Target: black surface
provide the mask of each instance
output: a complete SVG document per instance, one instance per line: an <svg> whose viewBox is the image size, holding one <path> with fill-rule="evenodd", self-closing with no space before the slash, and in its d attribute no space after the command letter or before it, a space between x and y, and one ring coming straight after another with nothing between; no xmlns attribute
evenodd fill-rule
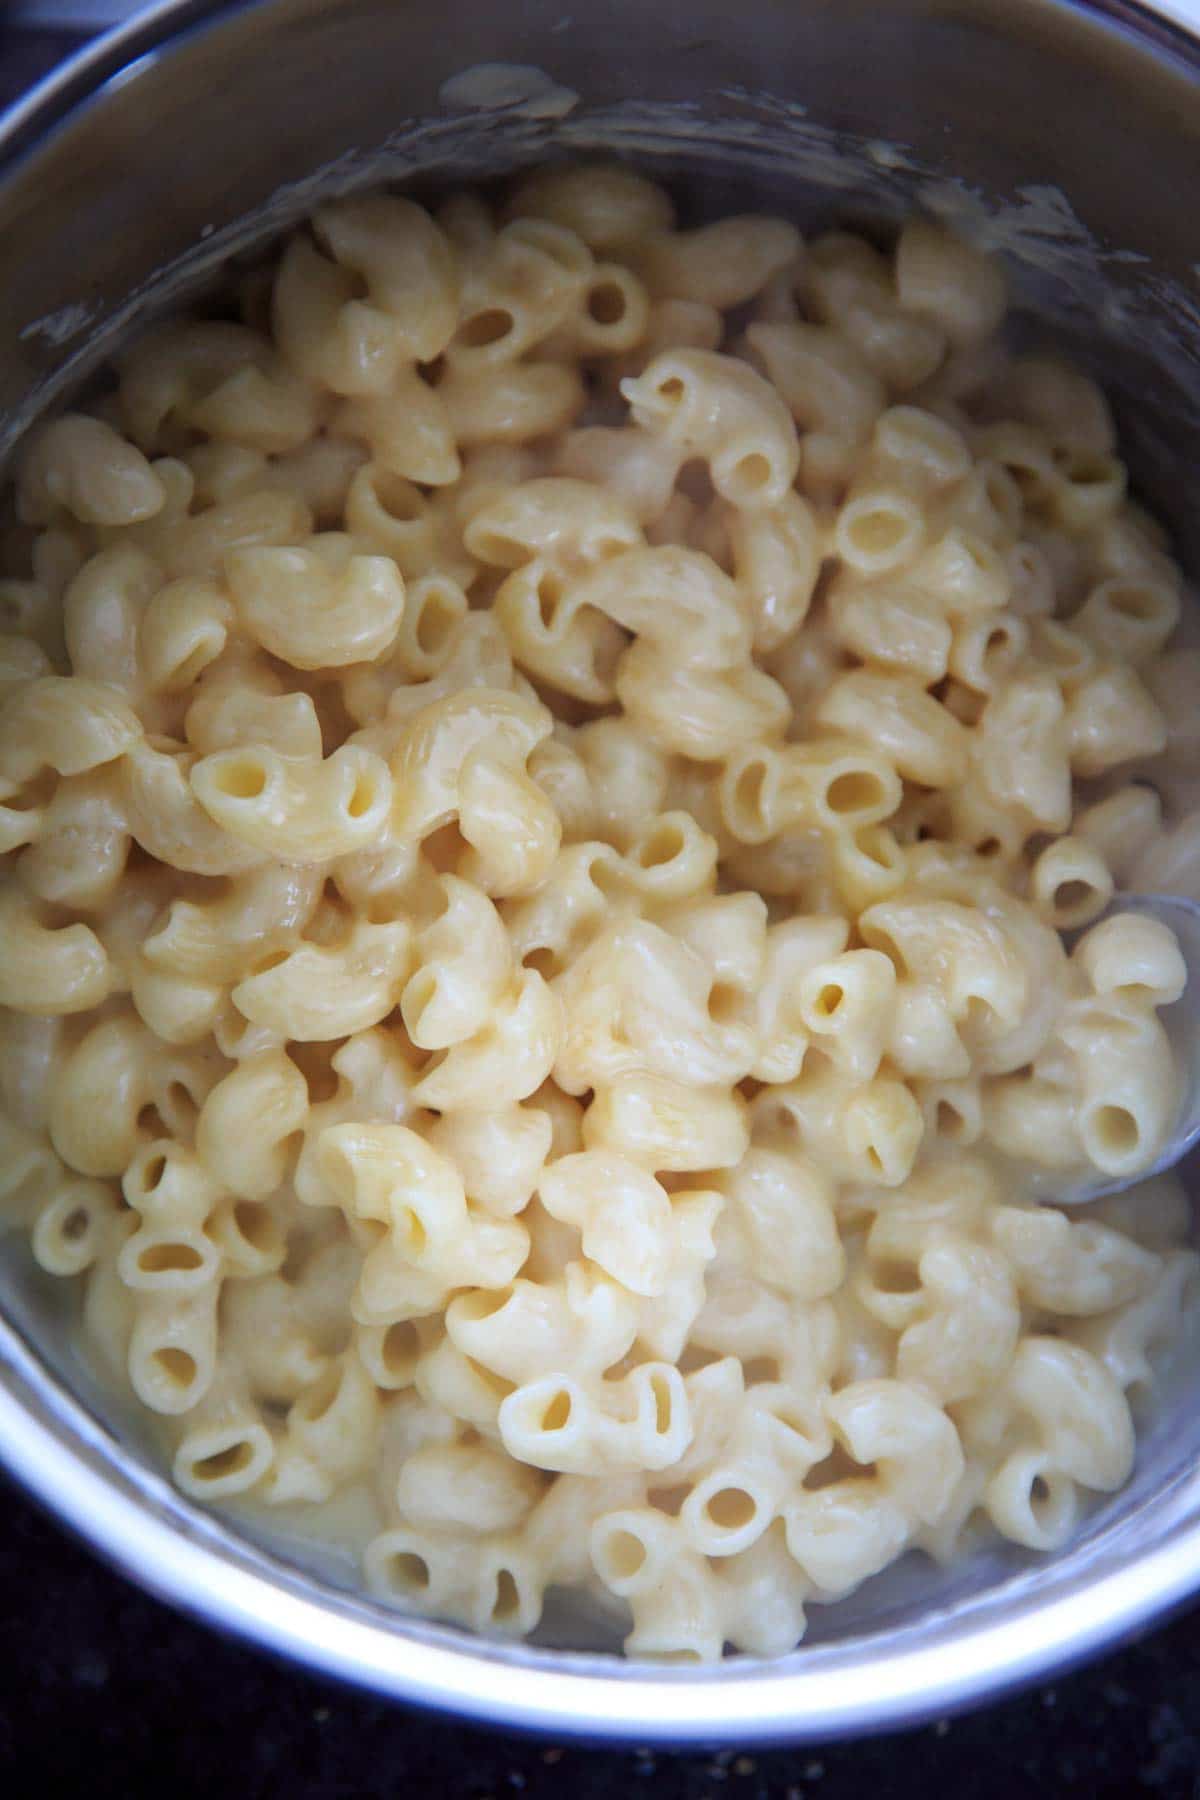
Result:
<svg viewBox="0 0 1200 1800"><path fill-rule="evenodd" d="M601 1750L510 1738L417 1713L310 1677L180 1618L111 1573L13 1490L0 1485L0 1791L13 1799L42 1794L121 1800L152 1791L159 1800L278 1800L386 1800L415 1793L464 1800L537 1800L617 1795L633 1800L902 1800L918 1793L947 1800L1020 1800L1024 1796L1200 1795L1200 1616L1194 1613L1092 1667L1007 1702L914 1732L851 1744L766 1751L729 1746L716 1755Z"/></svg>
<svg viewBox="0 0 1200 1800"><path fill-rule="evenodd" d="M933 1800L1001 1800L1146 1794L1200 1800L1200 1609L1085 1670L991 1707L914 1732L852 1744L763 1752L731 1746L716 1755L605 1751L514 1739L423 1715L315 1679L182 1619L110 1572L0 1478L0 1797L10 1800L45 1794L121 1800L152 1791L158 1800L307 1800L385 1800L412 1793L465 1800L621 1795L626 1800L901 1800L919 1792ZM5 31L0 0L0 105L47 71L75 39Z"/></svg>
<svg viewBox="0 0 1200 1800"><path fill-rule="evenodd" d="M0 109L9 105L27 89L52 70L57 64L83 41L80 34L63 31L29 31L6 25L4 21L4 0L0 0Z"/></svg>

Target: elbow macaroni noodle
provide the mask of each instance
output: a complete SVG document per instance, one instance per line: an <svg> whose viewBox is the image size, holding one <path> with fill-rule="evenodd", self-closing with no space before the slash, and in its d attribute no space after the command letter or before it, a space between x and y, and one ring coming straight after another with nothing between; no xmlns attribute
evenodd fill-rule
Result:
<svg viewBox="0 0 1200 1800"><path fill-rule="evenodd" d="M660 188L619 167L532 173L498 207L460 195L433 213L385 193L325 205L246 300L245 319L164 325L130 348L96 414L68 413L30 438L17 474L0 597L0 1211L48 1272L83 1277L87 1340L162 1424L179 1486L200 1498L310 1507L364 1492L375 1520L363 1567L377 1596L489 1630L533 1630L550 1584L592 1590L625 1623L630 1654L678 1660L791 1650L812 1606L835 1602L911 1548L950 1558L986 1525L1031 1550L1061 1545L1090 1496L1119 1488L1133 1462L1132 1410L1194 1312L1197 1264L1172 1176L1072 1215L1040 1199L1086 1166L1126 1181L1150 1165L1171 1128L1177 1077L1157 1010L1181 996L1187 971L1168 932L1108 905L1119 885L1200 891L1200 812L1188 810L1180 760L1195 743L1193 651L1171 651L1183 582L1156 526L1129 501L1103 395L1057 360L1004 353L998 268L929 220L905 224L893 252L750 215L686 231Z"/></svg>

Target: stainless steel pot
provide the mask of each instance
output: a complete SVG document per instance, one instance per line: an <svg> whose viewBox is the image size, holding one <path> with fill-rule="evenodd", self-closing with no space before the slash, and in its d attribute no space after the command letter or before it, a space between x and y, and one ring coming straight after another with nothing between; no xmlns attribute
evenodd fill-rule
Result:
<svg viewBox="0 0 1200 1800"><path fill-rule="evenodd" d="M114 338L307 210L316 196L385 177L421 184L485 177L545 156L616 151L670 176L696 212L767 202L800 218L881 219L917 203L963 219L1004 250L1041 335L1068 335L1114 393L1136 475L1200 568L1200 512L1190 491L1200 477L1200 43L1177 23L1119 0L665 0L440 0L173 0L79 58L18 108L0 131L0 405L2 450L41 407L86 377ZM834 1613L792 1657L768 1665L743 1658L715 1671L656 1670L589 1653L482 1643L459 1631L388 1615L352 1593L345 1570L264 1545L180 1500L118 1405L95 1389L71 1348L58 1297L11 1245L0 1267L0 1455L27 1485L137 1581L206 1619L343 1677L416 1701L515 1726L664 1743L813 1739L897 1725L953 1709L1082 1658L1200 1588L1200 1373L1183 1381L1143 1437L1135 1481L1050 1562L996 1552L946 1573L908 1565Z"/></svg>

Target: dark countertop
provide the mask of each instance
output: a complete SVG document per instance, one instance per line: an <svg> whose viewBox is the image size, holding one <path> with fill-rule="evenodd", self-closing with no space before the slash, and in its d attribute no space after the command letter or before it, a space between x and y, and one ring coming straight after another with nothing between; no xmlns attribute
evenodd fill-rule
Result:
<svg viewBox="0 0 1200 1800"><path fill-rule="evenodd" d="M388 1800L413 1788L452 1800L543 1800L569 1791L575 1800L614 1794L634 1800L900 1800L919 1791L953 1800L1020 1800L1024 1795L1108 1797L1140 1793L1200 1800L1200 1607L1082 1671L983 1710L910 1733L850 1744L763 1752L732 1746L718 1755L606 1751L519 1740L421 1714L318 1680L183 1619L110 1572L0 1477L0 1791L15 1800L42 1793L124 1800L153 1791L166 1800L232 1795L235 1800ZM0 106L17 95L79 41L69 35L14 33L0 22Z"/></svg>
<svg viewBox="0 0 1200 1800"><path fill-rule="evenodd" d="M918 1793L961 1800L1127 1796L1139 1792L1174 1800L1200 1796L1200 1614L1194 1612L1081 1672L983 1710L913 1732L850 1744L765 1751L730 1746L718 1755L599 1750L515 1739L411 1711L286 1667L176 1615L113 1574L10 1487L0 1484L0 1791L16 1800L42 1793L119 1800L153 1792L164 1800L279 1800L387 1800L414 1791L455 1800L547 1800L569 1792L574 1800L822 1800L904 1800Z"/></svg>

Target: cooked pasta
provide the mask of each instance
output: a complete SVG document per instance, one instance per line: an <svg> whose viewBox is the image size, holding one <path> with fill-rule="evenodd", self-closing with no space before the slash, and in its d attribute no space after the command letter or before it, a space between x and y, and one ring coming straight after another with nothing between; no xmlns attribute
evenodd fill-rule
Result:
<svg viewBox="0 0 1200 1800"><path fill-rule="evenodd" d="M908 222L892 251L754 215L683 229L664 190L621 167L539 171L497 204L462 196L433 213L388 193L332 201L277 256L267 313L166 324L130 347L95 413L69 412L31 435L14 484L0 603L0 1209L46 1271L83 1282L86 1342L158 1422L180 1488L196 1498L310 1511L355 1494L372 1518L363 1578L381 1601L508 1633L534 1630L549 1586L591 1591L624 1627L629 1654L677 1661L792 1650L811 1607L832 1604L910 1550L965 1555L985 1527L1035 1552L1063 1544L1086 1503L1129 1477L1134 1413L1196 1313L1197 1271L1180 1184L1166 1176L1077 1215L1053 1206L1054 1186L1089 1171L1135 1181L1170 1138L1179 1080L1158 1010L1179 1000L1188 974L1170 932L1112 901L1142 879L1200 894L1185 773L1193 653L1172 651L1184 585L1156 527L1130 501L1104 396L1063 363L1003 350L1004 275L930 219Z"/></svg>

